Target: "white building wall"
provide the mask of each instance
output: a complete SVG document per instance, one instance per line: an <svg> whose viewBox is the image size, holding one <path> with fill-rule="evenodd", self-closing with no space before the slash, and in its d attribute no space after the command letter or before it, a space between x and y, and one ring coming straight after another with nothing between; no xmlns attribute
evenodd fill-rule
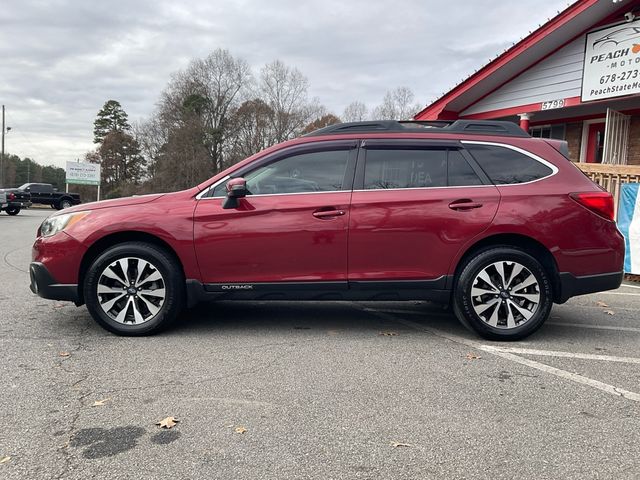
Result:
<svg viewBox="0 0 640 480"><path fill-rule="evenodd" d="M584 60L585 36L583 35L577 39L516 77L472 106L460 113L461 116L553 100L564 99L581 95L582 72Z"/></svg>

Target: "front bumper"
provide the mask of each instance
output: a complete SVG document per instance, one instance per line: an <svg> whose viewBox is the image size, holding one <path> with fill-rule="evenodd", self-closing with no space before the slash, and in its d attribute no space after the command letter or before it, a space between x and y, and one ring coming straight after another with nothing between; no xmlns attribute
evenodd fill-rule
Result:
<svg viewBox="0 0 640 480"><path fill-rule="evenodd" d="M582 276L575 276L570 273L562 272L559 274L560 286L560 291L556 302L561 303L566 302L569 298L580 295L615 289L619 288L623 279L624 271L610 273Z"/></svg>
<svg viewBox="0 0 640 480"><path fill-rule="evenodd" d="M31 282L30 287L31 291L43 298L55 300L70 301L75 303L79 303L78 284L63 284L57 283L48 270L41 262L32 262L29 269Z"/></svg>

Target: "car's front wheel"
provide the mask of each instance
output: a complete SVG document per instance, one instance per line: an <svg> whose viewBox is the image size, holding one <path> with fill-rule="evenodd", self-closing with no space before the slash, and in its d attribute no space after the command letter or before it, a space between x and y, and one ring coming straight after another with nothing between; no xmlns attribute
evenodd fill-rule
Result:
<svg viewBox="0 0 640 480"><path fill-rule="evenodd" d="M456 315L461 322L485 338L493 340L519 340L531 334L541 327L549 316L553 301L551 281L548 274L538 260L525 251L511 247L496 247L482 251L468 259L462 268L456 283L453 302Z"/></svg>
<svg viewBox="0 0 640 480"><path fill-rule="evenodd" d="M7 214L13 216L17 215L20 211L21 210L20 207L15 207L11 206L6 209Z"/></svg>
<svg viewBox="0 0 640 480"><path fill-rule="evenodd" d="M110 248L96 258L92 263L85 276L83 293L86 305L93 318L104 328L119 335L136 336L153 334L166 327L177 319L184 306L185 296L185 284L181 268L173 256L163 249L155 245L138 242L127 242Z"/></svg>

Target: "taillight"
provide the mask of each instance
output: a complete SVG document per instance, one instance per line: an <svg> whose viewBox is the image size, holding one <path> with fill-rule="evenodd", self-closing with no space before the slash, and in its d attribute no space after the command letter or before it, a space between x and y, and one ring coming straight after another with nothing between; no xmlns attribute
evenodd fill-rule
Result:
<svg viewBox="0 0 640 480"><path fill-rule="evenodd" d="M608 192L583 192L581 193L571 193L570 197L575 201L586 208L606 219L612 221L614 220L614 202L612 194Z"/></svg>
<svg viewBox="0 0 640 480"><path fill-rule="evenodd" d="M8 198L8 200L13 201L11 200L15 200L16 197L14 193L9 193Z"/></svg>

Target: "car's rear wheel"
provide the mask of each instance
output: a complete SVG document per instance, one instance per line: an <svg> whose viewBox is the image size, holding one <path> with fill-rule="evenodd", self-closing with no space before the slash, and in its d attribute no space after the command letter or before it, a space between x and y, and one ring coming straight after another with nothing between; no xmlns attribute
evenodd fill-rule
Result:
<svg viewBox="0 0 640 480"><path fill-rule="evenodd" d="M130 242L111 247L93 261L86 274L84 285L84 298L88 309L94 319L104 328L119 335L136 336L153 334L168 326L178 317L184 306L185 296L185 284L181 268L177 261L163 249L151 244L136 242Z"/></svg>
<svg viewBox="0 0 640 480"><path fill-rule="evenodd" d="M511 247L495 247L478 253L466 261L457 280L454 293L454 310L459 320L466 326L485 338L493 340L516 340L524 338L539 329L549 316L553 301L551 281L548 274L539 261L525 251Z"/></svg>

